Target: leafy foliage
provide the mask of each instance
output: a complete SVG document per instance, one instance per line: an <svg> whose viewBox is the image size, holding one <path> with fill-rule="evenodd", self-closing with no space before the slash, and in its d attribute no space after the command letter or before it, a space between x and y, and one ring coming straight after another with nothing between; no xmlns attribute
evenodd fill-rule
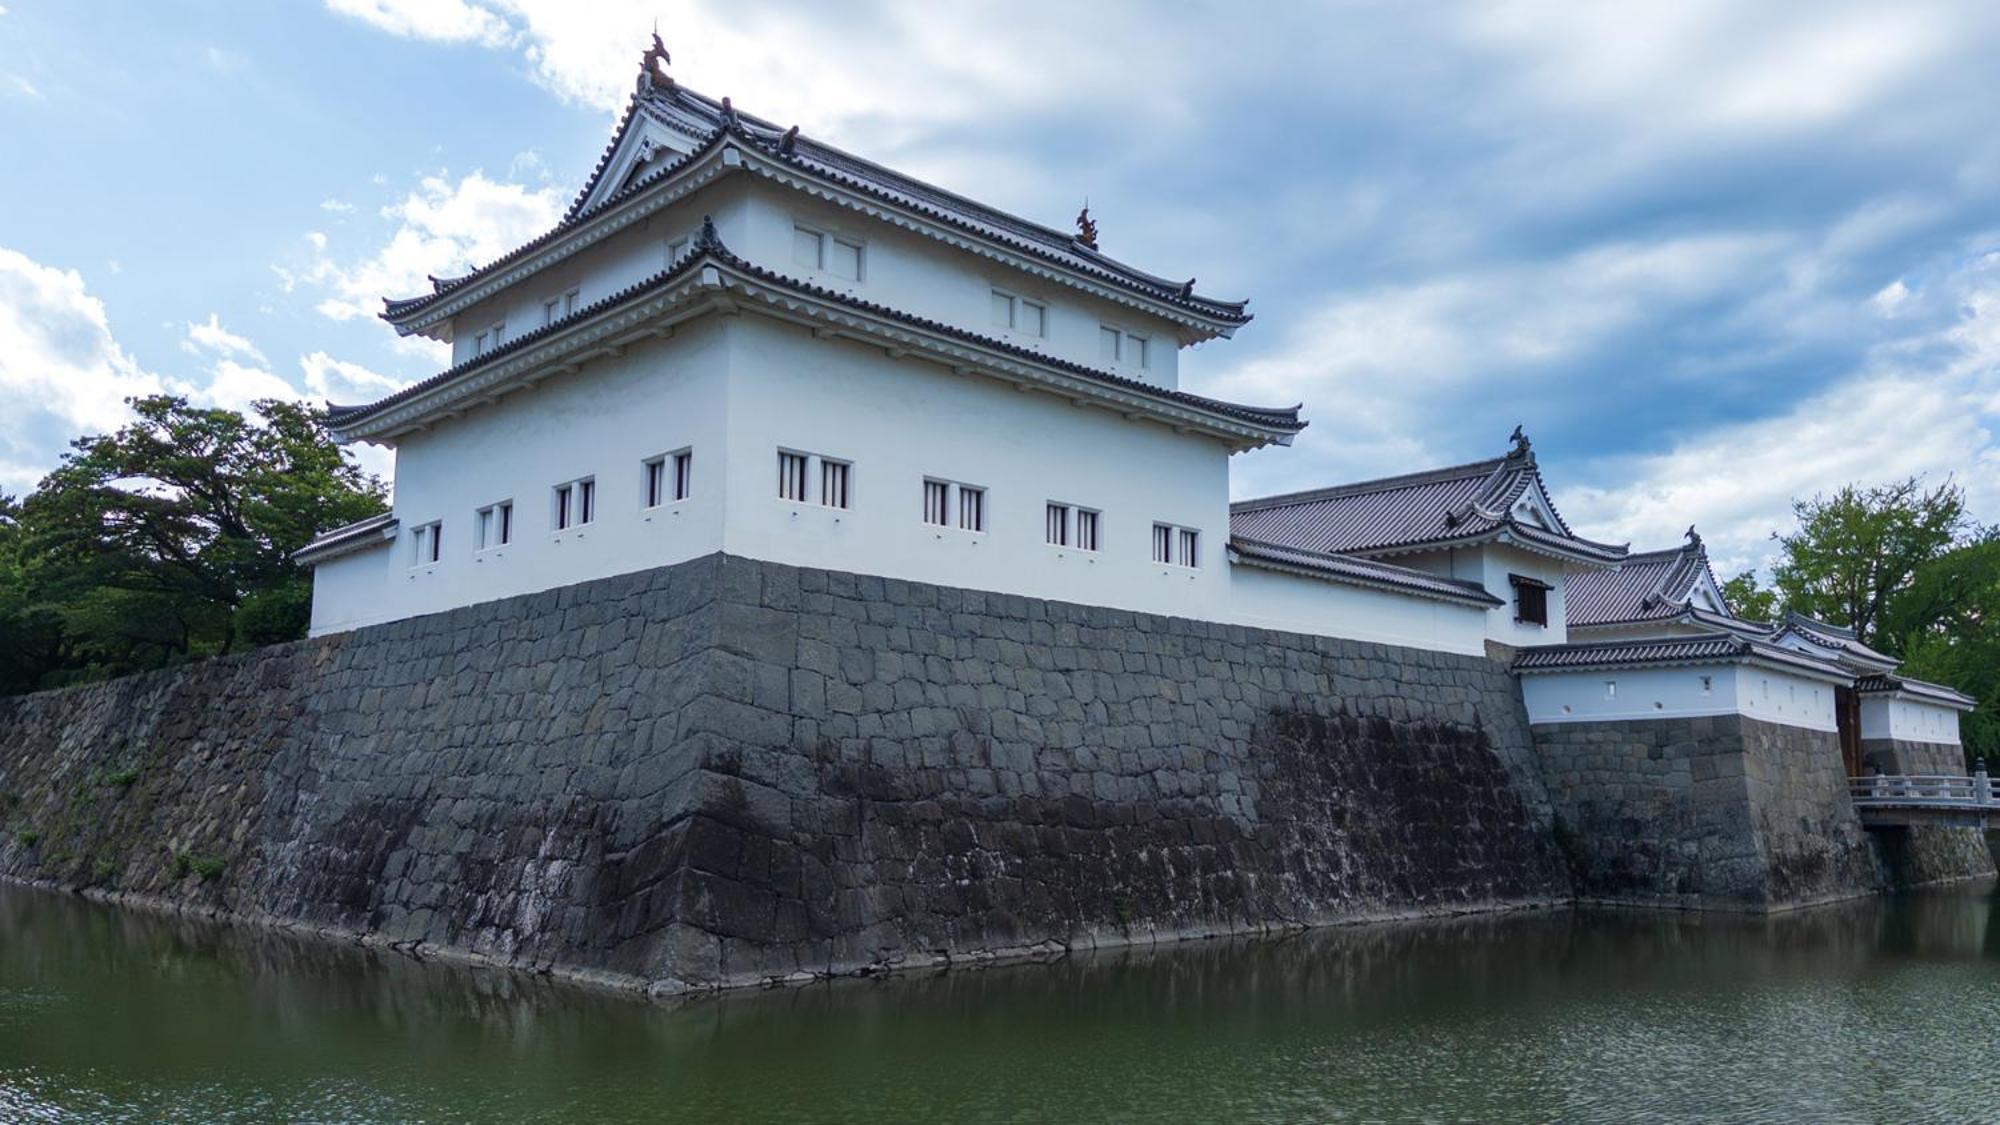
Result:
<svg viewBox="0 0 2000 1125"><path fill-rule="evenodd" d="M1875 644L1878 623L1892 599L1906 588L1919 568L1949 549L1967 529L1963 490L1948 481L1926 492L1920 476L1866 489L1849 484L1830 497L1793 502L1799 528L1793 534L1780 537L1785 558L1774 570L1774 581L1786 607L1811 617L1851 627L1863 643Z"/></svg>
<svg viewBox="0 0 2000 1125"><path fill-rule="evenodd" d="M0 497L0 692L25 690L141 669L304 635L311 581L289 556L320 533L383 511L385 487L352 463L327 435L320 411L275 399L253 404L253 418L231 410L195 407L180 397L157 396L131 400L136 420L112 434L83 437L25 501Z"/></svg>
<svg viewBox="0 0 2000 1125"><path fill-rule="evenodd" d="M1777 589L1761 586L1754 571L1745 571L1727 580L1721 587L1726 602L1737 616L1751 620L1766 621L1774 619L1779 611Z"/></svg>

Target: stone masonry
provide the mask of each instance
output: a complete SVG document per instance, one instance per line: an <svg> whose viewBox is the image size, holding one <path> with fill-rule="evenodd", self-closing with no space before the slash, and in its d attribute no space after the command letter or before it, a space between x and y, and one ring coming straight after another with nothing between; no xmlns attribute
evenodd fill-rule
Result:
<svg viewBox="0 0 2000 1125"><path fill-rule="evenodd" d="M1900 883L1915 885L1995 874L1994 858L1983 832L1970 828L1917 825L1900 828L1882 828L1874 832L1887 864ZM1887 739L1864 739L1861 744L1864 761L1881 773L1927 775L1963 774L1967 767L1962 746Z"/></svg>
<svg viewBox="0 0 2000 1125"><path fill-rule="evenodd" d="M1498 662L716 557L87 687L0 702L0 876L671 990L1036 949L1565 901L1572 895L1515 684Z"/></svg>
<svg viewBox="0 0 2000 1125"><path fill-rule="evenodd" d="M1556 802L1557 831L1582 898L1594 900L1731 909L1771 909L1850 897L1879 889L1886 879L1850 801L1835 735L1734 716L1537 725L1533 730L1545 777Z"/></svg>

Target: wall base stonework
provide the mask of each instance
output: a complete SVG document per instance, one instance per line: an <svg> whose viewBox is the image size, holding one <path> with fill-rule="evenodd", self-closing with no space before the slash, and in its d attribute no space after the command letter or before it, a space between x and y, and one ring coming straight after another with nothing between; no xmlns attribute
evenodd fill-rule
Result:
<svg viewBox="0 0 2000 1125"><path fill-rule="evenodd" d="M1498 662L716 557L87 687L0 701L0 876L673 990L1015 951L1568 901L1572 894L1514 682Z"/></svg>
<svg viewBox="0 0 2000 1125"><path fill-rule="evenodd" d="M1728 909L1777 909L1872 893L1884 885L1877 858L1852 806L1835 735L1735 716L1536 725L1534 735L1548 787L1555 801L1557 829L1574 873L1578 894L1587 899Z"/></svg>
<svg viewBox="0 0 2000 1125"><path fill-rule="evenodd" d="M1996 868L1984 833L1974 828L1917 825L1901 828L1885 828L1874 831L1888 873L1897 885L1907 886L1993 876ZM1960 775L1966 770L1964 750L1958 745L1891 739L1865 739L1860 743L1864 761L1881 773L1909 775Z"/></svg>

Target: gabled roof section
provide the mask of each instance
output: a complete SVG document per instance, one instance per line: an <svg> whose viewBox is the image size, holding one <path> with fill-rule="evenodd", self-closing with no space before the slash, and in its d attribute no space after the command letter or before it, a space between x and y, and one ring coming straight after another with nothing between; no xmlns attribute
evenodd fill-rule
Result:
<svg viewBox="0 0 2000 1125"><path fill-rule="evenodd" d="M1598 566L1616 565L1628 555L1626 546L1594 542L1575 535L1549 499L1528 440L1517 428L1514 448L1503 457L1412 474L1239 502L1230 506L1233 536L1336 555L1391 555L1501 541L1532 551Z"/></svg>
<svg viewBox="0 0 2000 1125"><path fill-rule="evenodd" d="M1878 674L1861 677L1855 684L1856 692L1865 695L1892 695L1905 696L1918 701L1940 705L1963 711L1976 710L1977 700L1948 686L1930 683L1912 678L1887 674Z"/></svg>
<svg viewBox="0 0 2000 1125"><path fill-rule="evenodd" d="M1685 544L1668 550L1629 554L1615 570L1589 571L1572 576L1565 585L1565 615L1570 628L1676 619L1695 606L1698 591L1707 589L1705 599L1724 605L1701 538L1691 526Z"/></svg>
<svg viewBox="0 0 2000 1125"><path fill-rule="evenodd" d="M762 160L733 163L730 168L797 182L831 198L852 197L903 217L910 228L972 241L999 256L1034 261L1052 278L1141 302L1204 337L1227 335L1251 319L1246 303L1196 295L1194 279L1176 281L1150 274L1103 255L1070 233L1037 224L890 169L739 110L726 98L716 101L672 82L650 58L638 87L597 166L562 221L550 231L458 280L433 283L433 293L385 301L384 318L405 332L421 330L428 315L499 275L574 236L700 163L706 152L730 141ZM688 154L642 173L626 151L649 125L685 139Z"/></svg>
<svg viewBox="0 0 2000 1125"><path fill-rule="evenodd" d="M764 312L944 362L957 372L991 374L1060 394L1081 405L1095 405L1215 435L1243 448L1289 440L1305 426L1297 406L1272 408L1235 404L1153 385L860 299L754 265L726 249L712 222L706 219L686 255L662 272L378 401L363 405L329 405L328 425L342 441L370 438L421 426L554 375L572 374L581 363L671 330L673 324L725 306Z"/></svg>
<svg viewBox="0 0 2000 1125"><path fill-rule="evenodd" d="M301 565L314 566L338 557L385 545L395 537L399 522L393 514L387 512L323 533L292 554L293 560Z"/></svg>
<svg viewBox="0 0 2000 1125"><path fill-rule="evenodd" d="M1879 652L1859 641L1853 629L1829 624L1794 611L1788 611L1783 619L1775 624L1774 644L1824 655L1862 671L1892 671L1901 662L1896 658Z"/></svg>
<svg viewBox="0 0 2000 1125"><path fill-rule="evenodd" d="M1326 554L1234 537L1229 542L1233 562L1283 572L1300 574L1333 582L1488 609L1506 604L1477 584L1450 579L1372 559Z"/></svg>
<svg viewBox="0 0 2000 1125"><path fill-rule="evenodd" d="M1525 648L1515 658L1511 668L1520 674L1608 670L1662 666L1741 663L1767 667L1841 684L1852 683L1854 675L1835 663L1738 635L1717 633L1699 636L1576 643Z"/></svg>

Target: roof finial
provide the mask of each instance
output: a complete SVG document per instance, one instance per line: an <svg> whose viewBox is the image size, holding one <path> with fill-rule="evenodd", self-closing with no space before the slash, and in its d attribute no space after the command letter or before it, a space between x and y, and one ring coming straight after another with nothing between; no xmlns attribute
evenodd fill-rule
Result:
<svg viewBox="0 0 2000 1125"><path fill-rule="evenodd" d="M1695 525L1691 524L1684 535L1688 546L1698 549L1702 547L1703 541L1701 537L1698 533Z"/></svg>
<svg viewBox="0 0 2000 1125"><path fill-rule="evenodd" d="M1531 452L1531 442L1524 430L1523 424L1516 424L1509 438L1514 447L1509 456L1515 458L1525 457Z"/></svg>
<svg viewBox="0 0 2000 1125"><path fill-rule="evenodd" d="M779 143L779 150L781 154L789 155L793 153L799 133L799 126L793 124L781 137Z"/></svg>
<svg viewBox="0 0 2000 1125"><path fill-rule="evenodd" d="M666 72L665 65L671 62L671 57L660 36L656 19L651 39L651 43L642 56L640 82L641 89L656 86L670 91L674 89L674 82Z"/></svg>
<svg viewBox="0 0 2000 1125"><path fill-rule="evenodd" d="M733 128L740 124L739 117L733 106L731 98L725 95L721 100L722 117L726 126Z"/></svg>
<svg viewBox="0 0 2000 1125"><path fill-rule="evenodd" d="M1091 218L1087 196L1076 219L1076 241L1087 248L1094 250L1098 247L1098 224Z"/></svg>
<svg viewBox="0 0 2000 1125"><path fill-rule="evenodd" d="M725 249L711 215L704 215L701 226L693 244L693 249L697 251L720 252Z"/></svg>

